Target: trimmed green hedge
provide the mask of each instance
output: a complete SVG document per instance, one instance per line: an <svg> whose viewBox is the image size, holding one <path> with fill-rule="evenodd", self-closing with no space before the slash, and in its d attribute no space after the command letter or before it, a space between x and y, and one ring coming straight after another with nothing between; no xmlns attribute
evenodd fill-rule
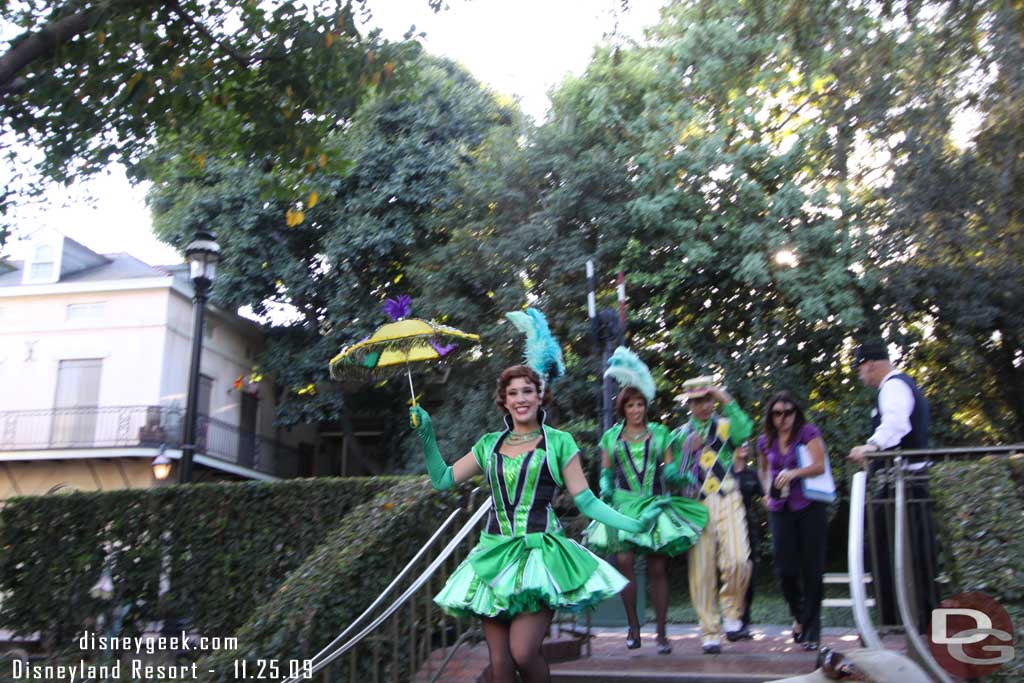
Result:
<svg viewBox="0 0 1024 683"><path fill-rule="evenodd" d="M237 633L239 650L215 652L198 664L207 681L233 681L233 660L292 660L312 657L360 614L387 585L453 509L459 506L472 485L466 484L446 492L434 491L425 477L415 477L384 492L354 511L281 585L270 600L256 609ZM347 662L338 680L347 680ZM206 678L205 672L211 669L217 673Z"/></svg>
<svg viewBox="0 0 1024 683"><path fill-rule="evenodd" d="M940 464L934 468L931 477L931 491L936 503L936 516L944 546L945 561L957 592L980 591L996 599L1007 610L1016 629L1016 659L985 680L1010 682L1024 680L1024 533L1024 456L1016 455L1009 458L987 458L981 461Z"/></svg>
<svg viewBox="0 0 1024 683"><path fill-rule="evenodd" d="M138 635L147 623L171 617L187 620L205 635L230 635L277 590L283 578L300 565L354 507L403 481L398 476L364 479L311 479L272 483L213 484L13 499L0 511L0 591L4 592L0 614L1 627L23 634L40 632L45 646L53 652L68 646L85 628L95 629L95 616L110 613L115 606L124 609L121 635ZM115 594L107 599L90 596L90 589L99 581L105 560L111 568ZM170 579L170 591L159 596L161 573Z"/></svg>

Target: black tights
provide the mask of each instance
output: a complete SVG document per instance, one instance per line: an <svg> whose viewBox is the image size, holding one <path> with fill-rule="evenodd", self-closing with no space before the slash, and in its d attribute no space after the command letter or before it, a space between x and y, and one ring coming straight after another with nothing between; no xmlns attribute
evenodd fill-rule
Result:
<svg viewBox="0 0 1024 683"><path fill-rule="evenodd" d="M536 612L526 612L518 614L510 620L482 618L483 628L489 651L491 678L492 683L515 683L517 670L523 683L548 683L550 679L550 671L541 649L542 641L547 634L553 617L553 611L549 609Z"/></svg>
<svg viewBox="0 0 1024 683"><path fill-rule="evenodd" d="M664 639L666 635L667 603L668 597L667 574L666 568L667 562L666 556L658 554L646 554L648 580L650 585L650 591L656 614L657 634L659 639ZM640 626L637 610L637 596L635 574L635 552L623 552L616 555L616 564L618 569L630 582L621 593L629 625L630 633L639 636Z"/></svg>

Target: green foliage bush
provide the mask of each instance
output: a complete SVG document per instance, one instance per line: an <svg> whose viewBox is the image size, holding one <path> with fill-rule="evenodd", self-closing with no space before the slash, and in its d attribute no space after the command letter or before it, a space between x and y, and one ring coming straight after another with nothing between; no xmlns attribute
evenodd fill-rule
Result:
<svg viewBox="0 0 1024 683"><path fill-rule="evenodd" d="M979 462L942 464L934 468L931 480L931 490L936 502L936 519L939 523L944 544L944 558L956 592L979 591L996 599L1008 612L1016 628L1016 659L986 680L1001 681L1018 681L1024 679L1024 634L1021 629L1024 624L1024 536L1020 533L1024 520L1024 456L1016 455L1009 458L989 458Z"/></svg>
<svg viewBox="0 0 1024 683"><path fill-rule="evenodd" d="M232 681L234 660L292 660L311 658L357 617L386 586L454 508L471 485L467 485L442 493L434 491L424 477L414 477L402 482L353 511L302 564L293 571L268 601L258 607L236 633L240 649L214 652L198 665L201 671L215 670L208 681ZM347 664L341 668L347 673Z"/></svg>
<svg viewBox="0 0 1024 683"><path fill-rule="evenodd" d="M122 491L11 499L0 513L0 589L4 594L0 615L1 626L20 634L39 632L49 650L61 650L86 628L95 629L95 616L124 608L121 635L138 635L147 623L171 617L185 620L205 635L230 635L246 620L256 606L269 599L286 575L301 564L354 507L397 484L401 478L380 477L368 479L314 479L272 483L208 484L137 491ZM89 594L100 580L105 562L109 568L115 593L107 599ZM171 590L160 596L161 572L168 576Z"/></svg>

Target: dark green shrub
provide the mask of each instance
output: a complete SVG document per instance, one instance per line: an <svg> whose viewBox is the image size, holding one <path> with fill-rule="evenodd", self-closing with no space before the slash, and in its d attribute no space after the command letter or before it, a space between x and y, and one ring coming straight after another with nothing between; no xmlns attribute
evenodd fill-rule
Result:
<svg viewBox="0 0 1024 683"><path fill-rule="evenodd" d="M980 591L996 599L1008 611L1016 629L1016 659L985 680L1010 682L1024 680L1024 536L1021 532L1024 518L1024 456L1016 455L1009 458L993 457L979 461L940 464L933 469L930 488L936 503L936 515L944 548L944 558L956 592Z"/></svg>
<svg viewBox="0 0 1024 683"><path fill-rule="evenodd" d="M211 669L216 672L205 681L233 681L233 662L239 660L294 660L312 657L360 614L380 593L455 507L460 504L463 494L473 487L468 484L448 492L435 492L424 477L416 477L391 488L353 511L304 562L289 575L269 600L257 608L236 634L239 650L215 652L198 664L204 674Z"/></svg>
<svg viewBox="0 0 1024 683"><path fill-rule="evenodd" d="M2 627L20 634L40 632L49 650L61 650L86 628L95 628L96 616L123 609L121 634L136 635L149 623L169 616L186 620L203 634L230 635L248 618L255 606L269 599L287 573L299 566L351 509L396 484L401 478L381 477L366 479L313 479L271 483L213 484L13 499L0 512L0 591L4 592L0 616ZM113 579L114 594L108 598L94 597L89 591L100 579L106 561ZM169 579L170 590L160 596L161 573Z"/></svg>

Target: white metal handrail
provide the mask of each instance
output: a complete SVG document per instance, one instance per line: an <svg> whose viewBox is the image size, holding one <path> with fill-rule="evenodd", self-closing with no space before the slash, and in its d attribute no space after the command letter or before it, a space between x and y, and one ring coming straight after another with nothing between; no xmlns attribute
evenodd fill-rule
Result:
<svg viewBox="0 0 1024 683"><path fill-rule="evenodd" d="M366 619L386 598L406 575L410 573L415 565L436 541L447 529L458 515L463 512L460 508L452 512L389 584L366 609L326 646L310 660L315 663L327 652L333 648Z"/></svg>
<svg viewBox="0 0 1024 683"><path fill-rule="evenodd" d="M855 624L863 644L870 649L882 649L883 645L869 614L864 578L865 574L863 561L864 537L864 523L866 500L867 472L860 471L854 474L851 484L850 511L848 542L848 564L850 593Z"/></svg>
<svg viewBox="0 0 1024 683"><path fill-rule="evenodd" d="M895 458L897 477L895 496L895 589L898 607L910 649L917 661L925 666L932 677L941 683L954 683L950 677L935 660L917 629L910 605L906 582L907 578L907 539L906 480L900 457Z"/></svg>
<svg viewBox="0 0 1024 683"><path fill-rule="evenodd" d="M908 649L914 659L922 665L933 679L942 683L953 683L953 679L936 661L922 635L917 629L908 584L910 563L908 537L907 478L915 476L906 466L908 457L938 457L947 462L987 456L1007 456L1024 451L1024 443L1007 445L883 451L867 454L868 462L892 462L892 467L886 467L889 476L895 476L893 497L894 519L893 557L894 561L894 588L899 616L904 628ZM851 580L850 588L855 622L862 641L868 648L881 648L882 644L869 615L864 581L863 562L864 519L868 473L862 471L855 474L851 483L851 501L848 546L848 556Z"/></svg>
<svg viewBox="0 0 1024 683"><path fill-rule="evenodd" d="M428 548L447 528L460 511L455 511L441 526L378 598L363 613L326 647L313 658L314 664L311 672L306 672L305 677L316 673L343 655L357 645L400 608L427 582L442 564L477 526L490 509L492 501L489 496L424 571L418 576L416 580L377 617L357 634L339 647L334 647L358 624L364 621L374 609L382 603L386 594L390 592L424 554ZM304 678L294 677L285 679L284 683L297 683Z"/></svg>

